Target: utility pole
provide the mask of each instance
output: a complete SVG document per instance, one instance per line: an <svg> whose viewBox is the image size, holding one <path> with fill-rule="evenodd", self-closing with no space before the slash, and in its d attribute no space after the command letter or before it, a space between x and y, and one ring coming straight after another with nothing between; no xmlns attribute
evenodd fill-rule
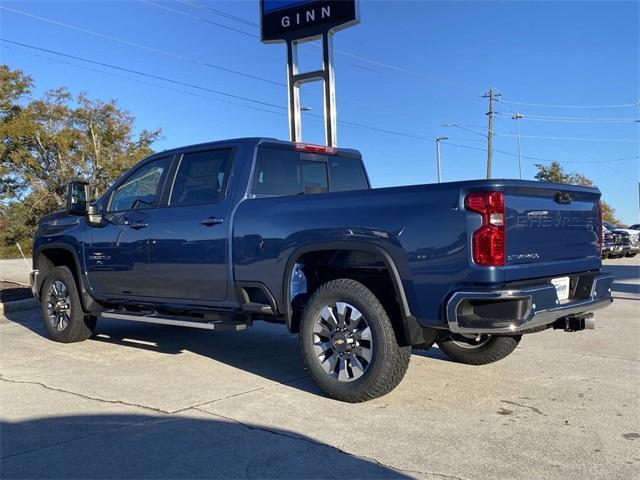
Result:
<svg viewBox="0 0 640 480"><path fill-rule="evenodd" d="M501 94L493 90L491 87L488 92L483 95L482 98L489 98L489 111L487 112L488 118L488 131L487 138L488 142L487 149L487 179L491 179L491 168L493 149L493 120L494 114L493 103L495 98L501 96Z"/></svg>
<svg viewBox="0 0 640 480"><path fill-rule="evenodd" d="M437 137L435 138L436 148L436 162L437 178L437 182L441 184L441 167L440 146L440 141L444 140L448 140L449 137L443 136L445 137Z"/></svg>
<svg viewBox="0 0 640 480"><path fill-rule="evenodd" d="M521 152L520 133L519 124L519 120L524 117L523 115L519 113L515 113L511 118L516 120L517 138L518 157L519 177L521 180L522 178L522 173Z"/></svg>

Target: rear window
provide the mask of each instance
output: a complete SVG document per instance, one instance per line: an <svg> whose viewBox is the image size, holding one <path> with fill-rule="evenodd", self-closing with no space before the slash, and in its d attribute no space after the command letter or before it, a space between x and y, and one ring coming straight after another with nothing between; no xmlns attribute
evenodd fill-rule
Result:
<svg viewBox="0 0 640 480"><path fill-rule="evenodd" d="M293 151L266 147L259 149L252 184L252 193L268 195L292 195L321 193L331 191L342 191L368 189L368 183L361 162L357 159L343 157Z"/></svg>

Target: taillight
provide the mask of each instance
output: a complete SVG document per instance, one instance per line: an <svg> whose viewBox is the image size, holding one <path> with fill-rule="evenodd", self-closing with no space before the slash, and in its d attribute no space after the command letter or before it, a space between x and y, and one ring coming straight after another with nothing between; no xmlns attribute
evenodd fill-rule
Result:
<svg viewBox="0 0 640 480"><path fill-rule="evenodd" d="M465 209L482 215L482 226L472 234L472 246L473 260L477 265L486 266L503 266L505 262L506 239L505 234L505 219L504 196L502 192L483 192L468 194L465 199Z"/></svg>
<svg viewBox="0 0 640 480"><path fill-rule="evenodd" d="M334 147L323 146L310 144L300 143L295 143L295 147L297 151L301 151L313 153L332 155L336 153L337 149Z"/></svg>

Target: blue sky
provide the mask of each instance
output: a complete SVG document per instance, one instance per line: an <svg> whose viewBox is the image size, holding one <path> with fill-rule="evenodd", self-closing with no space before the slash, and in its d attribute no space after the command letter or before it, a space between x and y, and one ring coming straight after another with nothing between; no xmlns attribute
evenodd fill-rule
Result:
<svg viewBox="0 0 640 480"><path fill-rule="evenodd" d="M526 116L520 123L522 154L539 160L523 158L524 178L533 178L536 164L558 159L567 170L581 172L594 180L625 223L637 223L639 170L639 107L604 107L600 106L637 104L639 93L639 2L539 2L380 1L361 1L361 24L335 34L338 119L372 128L342 124L338 127L338 144L362 150L374 187L436 181L434 136L450 136L442 145L443 177L445 181L480 178L485 175L487 101L480 96L491 86L503 93L497 106L495 149L494 162L493 177L516 178L518 174L514 111ZM262 45L257 37L258 0L214 1L176 0L40 2L4 0L2 6L72 26L76 29L0 9L2 38L110 64L266 103L270 106L85 63L0 42L1 61L34 76L37 94L63 84L75 93L85 90L92 98L114 99L136 116L138 128L163 128L163 138L154 146L158 149L237 136L269 136L287 139L285 45ZM306 85L302 93L302 103L313 110L304 116L303 140L322 143L321 106L321 85ZM320 49L308 46L301 50L303 68L312 69L319 64ZM203 65L214 65L264 79L260 80ZM595 108L565 108L560 105L599 106ZM375 129L394 131L404 135L389 134ZM464 128L441 126L454 123Z"/></svg>

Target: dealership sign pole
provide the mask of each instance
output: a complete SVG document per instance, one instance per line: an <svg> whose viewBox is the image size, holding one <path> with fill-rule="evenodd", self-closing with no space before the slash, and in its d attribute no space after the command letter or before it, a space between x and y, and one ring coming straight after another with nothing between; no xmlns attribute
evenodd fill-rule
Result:
<svg viewBox="0 0 640 480"><path fill-rule="evenodd" d="M301 142L301 121L300 88L301 84L317 81L323 81L324 105L325 137L326 146L337 147L335 91L332 36L336 31L359 23L357 0L261 0L261 39L263 43L287 42L288 97L290 141ZM319 39L322 43L322 69L308 72L300 72L298 68L298 44Z"/></svg>

